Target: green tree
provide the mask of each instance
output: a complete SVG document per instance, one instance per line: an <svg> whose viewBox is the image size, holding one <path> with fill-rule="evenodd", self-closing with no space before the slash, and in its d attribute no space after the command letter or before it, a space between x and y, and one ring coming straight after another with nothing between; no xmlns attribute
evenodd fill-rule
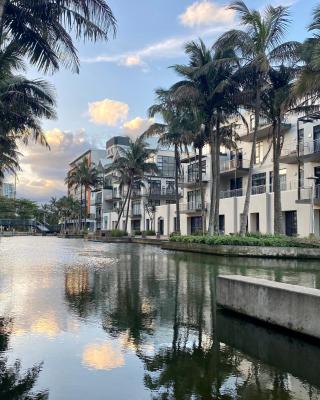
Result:
<svg viewBox="0 0 320 400"><path fill-rule="evenodd" d="M107 173L121 171L126 174L127 184L127 206L125 224L124 230L127 231L129 211L131 201L132 191L135 185L141 185L145 179L146 174L157 173L158 169L155 163L148 161L154 152L147 148L147 144L142 136L134 141L130 140L129 145L119 149L119 156L106 170Z"/></svg>
<svg viewBox="0 0 320 400"><path fill-rule="evenodd" d="M92 41L108 39L111 30L115 34L116 21L110 8L104 0L57 0L53 1L33 0L0 0L0 46L3 42L3 37L5 33L9 35L10 39L17 45L33 65L44 71L50 70L55 71L62 65L75 71L79 72L79 60L76 48L74 44L74 38L77 40L81 38Z"/></svg>
<svg viewBox="0 0 320 400"><path fill-rule="evenodd" d="M158 144L162 146L173 146L174 150L175 164L175 191L176 213L176 231L180 233L180 205L179 184L179 180L181 165L181 160L180 156L183 149L187 152L187 147L190 142L191 134L192 120L190 120L191 113L184 108L180 107L174 101L171 92L159 88L156 92L157 103L153 105L149 108L149 112L150 118L160 114L164 123L155 123L150 126L146 132L144 132L143 137L159 136Z"/></svg>
<svg viewBox="0 0 320 400"><path fill-rule="evenodd" d="M257 10L250 10L243 1L239 0L232 3L230 9L235 10L240 18L241 25L246 29L242 30L234 29L223 34L216 42L215 48L224 50L227 49L233 49L238 58L238 62L240 67L237 73L237 78L243 86L243 91L242 98L246 101L244 105L254 112L255 120L249 169L245 200L243 212L241 216L241 222L240 233L245 235L252 187L252 181L253 167L255 162L257 133L259 128L261 109L261 96L267 81L270 69L275 62L284 62L291 59L296 53L299 44L296 42L289 42L283 43L283 39L290 21L289 16L288 8L283 6L273 7L268 5L262 13Z"/></svg>

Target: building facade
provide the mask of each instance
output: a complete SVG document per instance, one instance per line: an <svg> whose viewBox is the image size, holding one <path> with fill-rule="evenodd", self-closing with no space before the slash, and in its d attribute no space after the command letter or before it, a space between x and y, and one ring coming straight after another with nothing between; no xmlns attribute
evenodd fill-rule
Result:
<svg viewBox="0 0 320 400"><path fill-rule="evenodd" d="M283 218L283 230L287 235L306 237L311 234L320 237L320 113L303 117L292 116L282 124L283 141L280 162L281 198ZM157 163L160 173L156 176L145 176L145 186L135 188L128 210L128 224L127 229L129 233L152 230L166 236L176 231L176 220L174 162L173 152L159 150L150 161ZM219 225L221 234L234 234L239 232L241 215L243 210L249 173L249 168L253 135L254 119L248 115L248 130L240 121L237 127L237 150L229 150L222 147L220 153L220 206ZM273 156L271 138L271 125L262 120L257 134L256 153L252 178L252 187L247 226L248 232L273 233ZM210 150L208 145L203 148L202 171L202 178L205 202L205 212L202 216L199 182L198 155L194 153L182 159L182 169L179 181L181 234L193 234L203 230L202 223L204 217L208 228L211 185L212 183ZM105 174L104 186L91 192L90 205L91 223L90 228L94 231L112 230L116 227L120 210L126 194L125 189L120 189L116 174ZM98 161L105 167L117 157L119 146L127 146L126 138L117 137L110 140L104 153L105 158ZM126 209L118 224L118 228L125 229Z"/></svg>
<svg viewBox="0 0 320 400"><path fill-rule="evenodd" d="M12 183L2 182L4 183L0 183L0 196L5 197L10 199L14 199L15 197L15 185L16 184Z"/></svg>

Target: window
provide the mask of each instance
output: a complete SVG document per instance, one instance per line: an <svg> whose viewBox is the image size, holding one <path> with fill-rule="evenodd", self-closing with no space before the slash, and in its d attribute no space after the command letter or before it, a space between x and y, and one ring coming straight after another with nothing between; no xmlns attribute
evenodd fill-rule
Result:
<svg viewBox="0 0 320 400"><path fill-rule="evenodd" d="M313 133L314 147L313 151L315 152L319 152L320 150L320 125L317 125L313 127Z"/></svg>
<svg viewBox="0 0 320 400"><path fill-rule="evenodd" d="M175 161L174 157L168 156L164 156L158 155L157 158L157 166L159 170L161 175L167 177L174 177L175 175Z"/></svg>
<svg viewBox="0 0 320 400"><path fill-rule="evenodd" d="M263 143L264 142L260 141L256 143L256 149L255 160L255 164L260 164L262 162L263 158Z"/></svg>
<svg viewBox="0 0 320 400"><path fill-rule="evenodd" d="M284 169L280 169L279 173L280 177L280 190L287 190L287 177L286 175L287 171L284 167ZM273 192L273 171L270 171L269 176L269 188L270 192Z"/></svg>
<svg viewBox="0 0 320 400"><path fill-rule="evenodd" d="M159 180L151 180L150 183L150 194L161 194L161 181Z"/></svg>
<svg viewBox="0 0 320 400"><path fill-rule="evenodd" d="M201 216L197 217L199 216L195 217L191 217L190 226L191 230L191 234L196 234L194 233L202 232L202 218Z"/></svg>
<svg viewBox="0 0 320 400"><path fill-rule="evenodd" d="M169 194L175 194L175 186L174 181L166 181L166 193Z"/></svg>
<svg viewBox="0 0 320 400"><path fill-rule="evenodd" d="M133 202L132 205L132 214L138 216L136 215L141 215L141 205L140 201L138 202Z"/></svg>
<svg viewBox="0 0 320 400"><path fill-rule="evenodd" d="M285 214L285 232L287 236L296 236L297 234L297 211L286 211Z"/></svg>
<svg viewBox="0 0 320 400"><path fill-rule="evenodd" d="M255 127L255 115L253 114L251 115L250 116L250 123L249 121L250 126L250 130L253 131Z"/></svg>
<svg viewBox="0 0 320 400"><path fill-rule="evenodd" d="M259 174L254 174L252 177L252 194L258 194L265 193L266 191L266 173L257 173Z"/></svg>
<svg viewBox="0 0 320 400"><path fill-rule="evenodd" d="M225 215L219 215L219 232L222 234L226 233L225 232Z"/></svg>
<svg viewBox="0 0 320 400"><path fill-rule="evenodd" d="M187 194L188 205L188 209L193 210L197 209L201 209L201 197L200 190L197 190L193 191L189 191Z"/></svg>
<svg viewBox="0 0 320 400"><path fill-rule="evenodd" d="M198 170L199 170L197 161L196 163L189 164L188 167L188 182L192 182L200 180L199 179L199 174ZM202 163L202 176L203 178L206 173L206 160L203 160Z"/></svg>

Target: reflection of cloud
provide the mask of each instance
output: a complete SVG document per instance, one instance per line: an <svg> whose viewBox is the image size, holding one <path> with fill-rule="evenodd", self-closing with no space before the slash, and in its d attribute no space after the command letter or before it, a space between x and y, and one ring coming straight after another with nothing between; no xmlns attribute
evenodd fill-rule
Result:
<svg viewBox="0 0 320 400"><path fill-rule="evenodd" d="M84 350L82 357L82 361L87 367L96 369L101 370L109 370L123 366L125 363L124 357L119 347L115 347L109 343L99 344L93 343L87 345Z"/></svg>
<svg viewBox="0 0 320 400"><path fill-rule="evenodd" d="M115 126L119 123L123 122L127 119L129 108L127 104L122 102L109 99L105 99L103 100L89 103L88 108L88 113L91 121L97 124L104 124L110 126Z"/></svg>
<svg viewBox="0 0 320 400"><path fill-rule="evenodd" d="M140 117L137 117L131 120L130 120L123 124L123 128L125 132L128 136L131 136L136 137L140 135L149 128L152 123L154 123L154 119L152 118L145 119Z"/></svg>
<svg viewBox="0 0 320 400"><path fill-rule="evenodd" d="M31 332L33 333L45 335L50 337L54 337L57 336L60 330L57 322L54 315L52 314L47 315L47 316L40 318L33 323L31 327Z"/></svg>
<svg viewBox="0 0 320 400"><path fill-rule="evenodd" d="M226 7L219 5L209 1L198 1L189 6L179 17L180 22L184 25L191 27L204 25L217 24L226 24L232 22L236 13Z"/></svg>

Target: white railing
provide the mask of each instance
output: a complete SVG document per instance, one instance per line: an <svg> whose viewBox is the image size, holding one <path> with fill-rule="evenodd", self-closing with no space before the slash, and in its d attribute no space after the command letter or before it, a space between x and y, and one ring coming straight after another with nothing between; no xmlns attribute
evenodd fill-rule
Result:
<svg viewBox="0 0 320 400"><path fill-rule="evenodd" d="M194 201L190 202L181 204L181 211L201 211L202 208L201 201ZM207 204L205 201L204 207L205 205L205 211L207 208Z"/></svg>
<svg viewBox="0 0 320 400"><path fill-rule="evenodd" d="M306 155L317 153L320 153L320 139L308 141L300 142L299 145L299 153L300 157ZM296 140L283 148L282 151L281 156L298 156L298 148Z"/></svg>

